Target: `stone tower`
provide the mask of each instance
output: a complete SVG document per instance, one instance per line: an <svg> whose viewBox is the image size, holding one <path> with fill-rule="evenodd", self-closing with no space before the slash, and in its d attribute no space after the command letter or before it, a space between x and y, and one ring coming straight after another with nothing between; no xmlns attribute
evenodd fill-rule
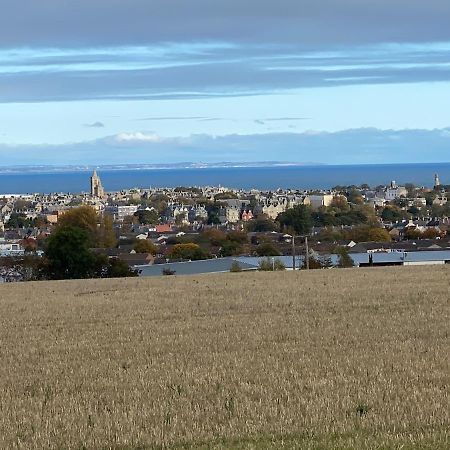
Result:
<svg viewBox="0 0 450 450"><path fill-rule="evenodd" d="M439 175L437 174L435 174L434 181L434 188L440 188L441 184L439 177Z"/></svg>
<svg viewBox="0 0 450 450"><path fill-rule="evenodd" d="M95 169L91 177L91 196L99 198L104 197L104 189L101 183L101 181Z"/></svg>

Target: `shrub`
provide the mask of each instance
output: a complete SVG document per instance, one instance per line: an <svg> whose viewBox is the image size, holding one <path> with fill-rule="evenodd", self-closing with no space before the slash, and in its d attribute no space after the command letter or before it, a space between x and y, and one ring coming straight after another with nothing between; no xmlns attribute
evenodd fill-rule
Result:
<svg viewBox="0 0 450 450"><path fill-rule="evenodd" d="M276 258L266 258L261 260L258 266L258 270L263 271L281 271L286 269L285 265L283 263L280 259Z"/></svg>
<svg viewBox="0 0 450 450"><path fill-rule="evenodd" d="M238 261L233 261L230 268L230 272L242 272L242 268Z"/></svg>

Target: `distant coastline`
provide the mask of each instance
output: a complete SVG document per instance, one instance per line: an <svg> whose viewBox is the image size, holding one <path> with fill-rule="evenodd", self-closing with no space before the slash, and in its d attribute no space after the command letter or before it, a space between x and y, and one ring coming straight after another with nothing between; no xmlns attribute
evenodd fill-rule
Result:
<svg viewBox="0 0 450 450"><path fill-rule="evenodd" d="M259 162L228 162L206 163L185 162L169 164L131 164L97 165L60 165L56 166L46 165L0 166L0 173L40 173L73 172L83 172L95 170L115 171L128 170L159 170L217 168L247 168L270 167L295 167L324 166L325 164L314 162L289 162L267 161Z"/></svg>
<svg viewBox="0 0 450 450"><path fill-rule="evenodd" d="M443 184L450 184L450 162L444 163L385 164L371 165L321 165L302 163L267 163L227 163L205 164L181 163L176 165L66 166L51 167L45 166L0 168L0 194L15 194L69 192L76 193L89 191L89 178L94 168L97 170L107 191L119 191L125 189L188 186L223 186L240 189L274 190L279 188L304 190L309 189L329 189L338 185L357 185L366 184L370 186L387 185L393 180L400 184L412 183L418 186L432 187L435 173L439 174Z"/></svg>

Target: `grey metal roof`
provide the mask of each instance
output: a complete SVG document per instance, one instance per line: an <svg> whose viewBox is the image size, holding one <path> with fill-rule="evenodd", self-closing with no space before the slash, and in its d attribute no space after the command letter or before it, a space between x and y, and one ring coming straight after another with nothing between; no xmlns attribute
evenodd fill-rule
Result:
<svg viewBox="0 0 450 450"><path fill-rule="evenodd" d="M177 275L188 275L229 272L233 261L237 261L243 270L256 270L261 260L266 259L266 257L229 257L197 261L135 266L135 267L141 271L140 276L160 276L165 267L175 271ZM446 251L395 252L386 253L382 252L378 253L373 253L373 264L401 264L404 262L409 263L446 262L450 263L450 250ZM356 265L369 263L369 253L355 253L348 255L352 258ZM292 269L292 256L276 256L275 259L281 260L287 269ZM296 257L296 269L303 264L304 256L300 255ZM337 265L339 256L334 254L329 256L333 264Z"/></svg>
<svg viewBox="0 0 450 450"><path fill-rule="evenodd" d="M450 249L445 251L429 251L407 252L392 252L388 253L380 252L373 253L373 264L413 262L423 262L446 261L450 262ZM369 253L354 253L356 254L349 254L356 264L369 263Z"/></svg>
<svg viewBox="0 0 450 450"><path fill-rule="evenodd" d="M162 275L162 271L165 269L175 270L176 275L191 275L195 274L229 272L232 264L235 258L219 258L213 259L196 261L171 263L140 266L135 266L140 272L140 276L157 276ZM238 261L243 270L253 270L257 267L242 261Z"/></svg>

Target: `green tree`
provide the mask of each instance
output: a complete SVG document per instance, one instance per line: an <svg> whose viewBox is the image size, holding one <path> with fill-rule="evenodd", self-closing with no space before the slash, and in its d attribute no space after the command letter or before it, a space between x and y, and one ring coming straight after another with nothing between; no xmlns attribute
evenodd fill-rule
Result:
<svg viewBox="0 0 450 450"><path fill-rule="evenodd" d="M90 240L89 233L83 229L71 226L60 227L48 238L47 247L45 254L47 261L46 271L49 279L77 279L94 277L96 269L96 260L95 255L89 250Z"/></svg>
<svg viewBox="0 0 450 450"><path fill-rule="evenodd" d="M297 205L292 208L287 210L279 215L277 219L281 226L287 229L292 229L298 234L309 234L313 225L313 221L311 216L311 212L310 208L304 205Z"/></svg>
<svg viewBox="0 0 450 450"><path fill-rule="evenodd" d="M350 256L348 252L348 249L344 247L339 247L335 249L335 252L338 256L338 267L343 268L353 267L354 266L354 262L352 258Z"/></svg>
<svg viewBox="0 0 450 450"><path fill-rule="evenodd" d="M105 254L100 254L95 257L95 277L108 278L134 277L138 276L138 271L133 269L124 261L118 258L114 258L110 259Z"/></svg>
<svg viewBox="0 0 450 450"><path fill-rule="evenodd" d="M134 215L138 220L140 224L150 225L156 225L160 223L160 217L157 211L155 210L138 210Z"/></svg>
<svg viewBox="0 0 450 450"><path fill-rule="evenodd" d="M384 221L388 222L392 222L397 221L402 219L402 215L401 211L398 207L392 206L386 206L383 210L381 216L383 220Z"/></svg>
<svg viewBox="0 0 450 450"><path fill-rule="evenodd" d="M33 226L33 221L32 219L28 219L24 214L21 214L14 212L10 214L10 217L7 223L6 222L6 227L11 229L14 228L28 228L32 226Z"/></svg>
<svg viewBox="0 0 450 450"><path fill-rule="evenodd" d="M269 242L264 242L266 243L262 243L256 247L256 252L258 256L280 256L281 254L279 250L271 243Z"/></svg>
<svg viewBox="0 0 450 450"><path fill-rule="evenodd" d="M276 222L266 217L261 216L246 223L246 230L249 232L262 232L279 231L279 224Z"/></svg>

